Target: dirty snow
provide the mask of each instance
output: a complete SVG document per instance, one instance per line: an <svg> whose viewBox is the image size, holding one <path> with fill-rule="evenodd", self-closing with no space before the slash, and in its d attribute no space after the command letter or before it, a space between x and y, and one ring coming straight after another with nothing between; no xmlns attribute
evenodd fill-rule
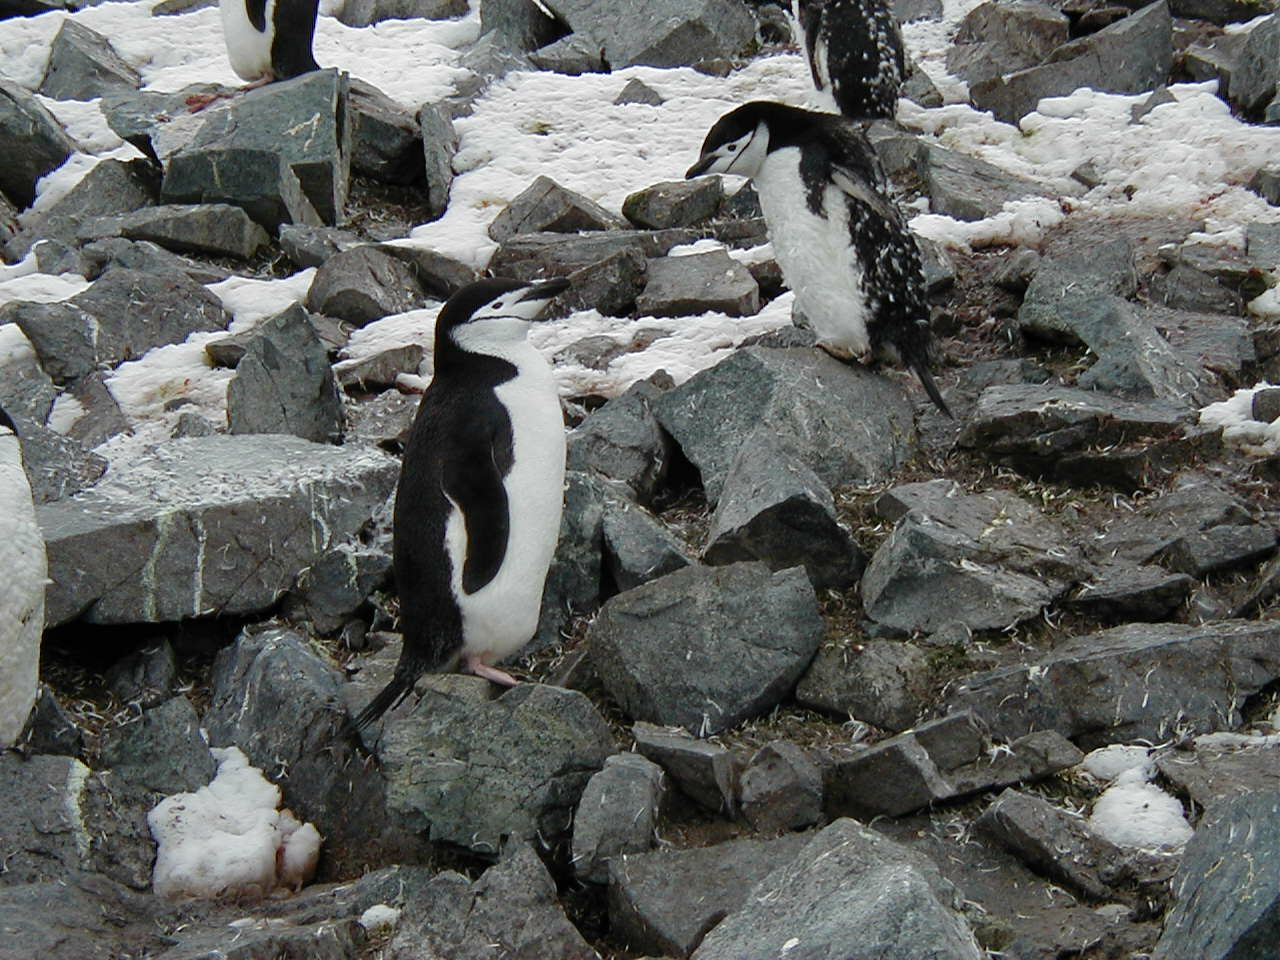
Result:
<svg viewBox="0 0 1280 960"><path fill-rule="evenodd" d="M1228 400L1211 404L1201 409L1199 418L1202 425L1223 428L1223 437L1227 442L1239 445L1249 452L1266 456L1280 453L1280 418L1270 423L1253 419L1252 408L1254 395L1262 389L1274 389L1275 385L1263 381L1251 388L1237 390Z"/></svg>

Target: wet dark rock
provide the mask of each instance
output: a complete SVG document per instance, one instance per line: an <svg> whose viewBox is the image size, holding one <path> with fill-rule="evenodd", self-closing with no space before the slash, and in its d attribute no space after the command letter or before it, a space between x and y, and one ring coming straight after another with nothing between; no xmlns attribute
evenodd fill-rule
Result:
<svg viewBox="0 0 1280 960"><path fill-rule="evenodd" d="M608 64L602 59L600 48L590 40L577 34L571 34L528 54L530 61L540 69L571 76L578 76L589 73L610 73Z"/></svg>
<svg viewBox="0 0 1280 960"><path fill-rule="evenodd" d="M1056 48L1045 63L974 84L970 91L973 104L980 110L990 110L998 120L1014 123L1033 110L1041 98L1068 95L1081 86L1112 93L1137 93L1151 90L1167 82L1172 64L1172 20L1165 0L1158 1L1092 34L1077 39Z"/></svg>
<svg viewBox="0 0 1280 960"><path fill-rule="evenodd" d="M760 429L783 450L805 464L825 483L835 485L883 478L910 455L913 443L912 408L900 386L861 367L850 367L815 349L750 347L738 350L725 360L664 394L653 406L655 416L700 473L709 503L717 503L738 450Z"/></svg>
<svg viewBox="0 0 1280 960"><path fill-rule="evenodd" d="M424 350L419 344L408 344L401 346L388 348L363 358L342 361L334 366L334 373L340 385L347 390L379 390L394 386L400 374L405 373L416 375L424 359Z"/></svg>
<svg viewBox="0 0 1280 960"><path fill-rule="evenodd" d="M341 437L343 420L341 397L328 357L328 351L315 332L303 308L296 304L275 316L264 320L256 327L227 390L228 429L231 434L290 434L315 442L331 442Z"/></svg>
<svg viewBox="0 0 1280 960"><path fill-rule="evenodd" d="M688 567L606 601L588 633L589 656L604 687L631 718L679 726L703 736L726 729L772 708L791 691L816 650L823 631L811 586L800 567L772 574L764 564L742 563L716 568Z"/></svg>
<svg viewBox="0 0 1280 960"><path fill-rule="evenodd" d="M469 12L466 0L346 0L336 18L349 27L364 27L387 20L419 19L438 20L457 18Z"/></svg>
<svg viewBox="0 0 1280 960"><path fill-rule="evenodd" d="M106 217L96 217L82 224L78 232L79 239L91 240L107 237L124 237L131 240L152 241L172 251L248 259L269 242L268 234L240 208L224 204L164 205Z"/></svg>
<svg viewBox="0 0 1280 960"><path fill-rule="evenodd" d="M102 457L87 450L83 444L35 421L29 421L12 414L22 446L24 464L32 490L33 499L38 504L62 500L96 483L107 470L107 461Z"/></svg>
<svg viewBox="0 0 1280 960"><path fill-rule="evenodd" d="M670 783L691 800L712 813L731 815L735 812L739 773L737 759L724 747L710 741L696 739L682 728L665 728L641 721L634 724L631 731L634 738L636 751L661 767L670 779Z"/></svg>
<svg viewBox="0 0 1280 960"><path fill-rule="evenodd" d="M104 484L38 510L48 552L52 585L47 597L46 622L52 626L80 616L97 623L163 622L218 613L231 615L268 609L322 551L360 530L393 489L398 471L396 461L375 450L353 446L337 448L276 434L193 438L164 444L149 459L115 465ZM218 564L202 562L213 555L221 558Z"/></svg>
<svg viewBox="0 0 1280 960"><path fill-rule="evenodd" d="M1174 16L1208 21L1220 25L1251 20L1264 13L1274 5L1269 0L1170 0L1170 9Z"/></svg>
<svg viewBox="0 0 1280 960"><path fill-rule="evenodd" d="M12 751L5 751L0 757L0 791L6 799L6 816L0 819L0 842L6 852L6 868L0 888L23 884L58 881L88 865L91 836L81 806L90 772L88 767L72 757L36 756L25 758Z"/></svg>
<svg viewBox="0 0 1280 960"><path fill-rule="evenodd" d="M306 305L308 309L361 326L389 315L408 311L423 306L424 292L411 268L395 257L366 245L333 255L318 269L306 296Z"/></svg>
<svg viewBox="0 0 1280 960"><path fill-rule="evenodd" d="M651 260L648 266L646 286L636 301L636 309L644 316L667 317L694 316L709 312L720 312L732 316L750 316L759 312L760 302L758 285L747 269L721 249L702 253Z"/></svg>
<svg viewBox="0 0 1280 960"><path fill-rule="evenodd" d="M755 38L755 22L744 5L721 0L695 0L688 2L661 0L641 8L627 5L603 5L587 0L550 0L545 5L559 20L601 52L603 59L614 69L637 65L662 67L685 66L711 58L735 56L746 51Z"/></svg>
<svg viewBox="0 0 1280 960"><path fill-rule="evenodd" d="M321 634L330 634L340 629L364 604L372 592L389 580L392 559L385 553L371 549L342 545L325 553L299 574L297 581L283 602L283 612L293 620L310 622Z"/></svg>
<svg viewBox="0 0 1280 960"><path fill-rule="evenodd" d="M602 527L605 567L618 591L623 592L694 563L685 545L675 534L644 508L635 504L615 502L607 505Z"/></svg>
<svg viewBox="0 0 1280 960"><path fill-rule="evenodd" d="M1263 112L1275 103L1277 85L1280 81L1280 15L1272 14L1250 31L1242 49L1239 64L1232 73L1229 92L1230 101L1244 113L1260 119Z"/></svg>
<svg viewBox="0 0 1280 960"><path fill-rule="evenodd" d="M662 96L638 78L631 78L613 101L614 105L631 104L641 104L651 106L658 106L665 102Z"/></svg>
<svg viewBox="0 0 1280 960"><path fill-rule="evenodd" d="M1002 211L1004 203L1030 196L1052 196L1048 188L1030 179L1007 173L990 163L936 145L928 145L919 152L917 168L930 199L932 212L967 221L981 220Z"/></svg>
<svg viewBox="0 0 1280 960"><path fill-rule="evenodd" d="M1183 265L1177 265L1169 273L1153 275L1150 284L1150 293L1154 301L1175 309L1211 313L1224 313L1238 315L1243 308L1239 294L1223 285L1210 275Z"/></svg>
<svg viewBox="0 0 1280 960"><path fill-rule="evenodd" d="M361 241L355 234L337 228L313 226L302 224L282 224L279 229L278 243L286 256L299 268L319 267L335 254L359 245Z"/></svg>
<svg viewBox="0 0 1280 960"><path fill-rule="evenodd" d="M424 150L423 162L426 185L426 205L429 218L434 219L442 215L447 207L454 175L452 164L458 145L458 138L449 112L440 104L426 104L420 108L416 118L420 129Z"/></svg>
<svg viewBox="0 0 1280 960"><path fill-rule="evenodd" d="M56 100L93 100L113 88L137 89L141 84L141 78L137 71L119 56L105 36L73 20L64 20L53 40L46 72L37 92Z"/></svg>
<svg viewBox="0 0 1280 960"><path fill-rule="evenodd" d="M652 405L663 392L646 380L635 384L619 397L613 399L591 414L568 435L567 469L596 473L607 479L625 484L639 503L648 504L665 477L671 460L670 442L659 426L652 412Z"/></svg>
<svg viewBox="0 0 1280 960"><path fill-rule="evenodd" d="M793 860L808 839L800 835L788 835L769 840L741 839L702 848L667 850L618 857L610 863L609 924L618 940L629 945L632 950L677 957L688 957L713 927L745 902L753 886L779 867Z"/></svg>
<svg viewBox="0 0 1280 960"><path fill-rule="evenodd" d="M581 194L562 187L548 177L539 176L529 187L516 197L494 219L488 229L489 236L500 243L517 234L544 232L563 233L608 230L626 225L622 219Z"/></svg>
<svg viewBox="0 0 1280 960"><path fill-rule="evenodd" d="M645 852L654 845L659 812L666 789L662 768L639 754L621 753L608 757L603 768L592 776L582 794L574 820L572 846L572 859L575 876L588 882L603 884L608 881L608 861L621 854Z"/></svg>
<svg viewBox="0 0 1280 960"><path fill-rule="evenodd" d="M387 722L379 749L391 808L404 814L416 830L427 832L431 840L459 845L483 854L496 854L504 837L555 842L569 835L573 812L589 779L614 751L608 727L587 698L578 692L539 684L518 685L496 700L487 700L487 681L475 680L483 695L455 696L428 689L410 714Z"/></svg>
<svg viewBox="0 0 1280 960"><path fill-rule="evenodd" d="M820 822L822 814L822 773L801 748L788 741L781 740L768 743L752 757L740 777L742 815L756 831L767 834L804 828Z"/></svg>
<svg viewBox="0 0 1280 960"><path fill-rule="evenodd" d="M1030 282L1018 314L1019 325L1024 333L1054 341L1079 342L1079 335L1059 320L1059 313L1064 302L1070 299L1085 299L1095 295L1107 295L1130 299L1137 291L1137 277L1134 246L1127 238L1121 237L1061 255L1042 259Z"/></svg>
<svg viewBox="0 0 1280 960"><path fill-rule="evenodd" d="M144 710L154 707L173 696L179 684L177 661L172 647L167 640L162 639L157 643L147 645L117 661L104 673L104 684L118 700L124 703L136 703Z"/></svg>
<svg viewBox="0 0 1280 960"><path fill-rule="evenodd" d="M791 862L774 870L752 888L749 897L708 934L693 956L694 960L729 960L750 955L784 956L793 939L806 945L809 956L838 956L852 944L874 944L887 956L910 956L926 943L936 960L978 960L982 955L967 924L958 911L959 895L927 858L853 821L841 818L811 838Z"/></svg>
<svg viewBox="0 0 1280 960"><path fill-rule="evenodd" d="M845 718L851 717L885 730L899 732L912 727L925 707L930 671L927 656L914 645L894 640L871 640L852 647L822 646L797 686L795 695L798 703Z"/></svg>
<svg viewBox="0 0 1280 960"><path fill-rule="evenodd" d="M1136 621L1152 622L1171 619L1187 601L1196 581L1185 573L1174 573L1157 566L1115 561L1100 566L1096 574L1083 583L1065 603L1067 607L1104 622L1117 623Z"/></svg>
<svg viewBox="0 0 1280 960"><path fill-rule="evenodd" d="M723 199L723 191L720 179L704 177L689 181L663 182L633 193L624 200L622 214L634 225L641 228L656 229L695 226L715 216Z"/></svg>
<svg viewBox="0 0 1280 960"><path fill-rule="evenodd" d="M1280 912L1280 860L1275 853L1280 847L1280 791L1266 791L1227 800L1210 811L1186 847L1173 887L1175 900L1153 955L1154 960L1264 960L1273 949L1276 919Z"/></svg>
<svg viewBox="0 0 1280 960"><path fill-rule="evenodd" d="M946 59L947 70L971 84L1037 65L1045 61L1054 49L1068 40L1068 19L1060 11L1035 0L1017 0L1011 3L985 3L973 10L962 20Z"/></svg>
<svg viewBox="0 0 1280 960"><path fill-rule="evenodd" d="M1280 676L1280 657L1275 654L1280 631L1273 623L1225 621L1196 625L1170 624L1132 624L1076 637L1030 663L997 669L968 677L953 688L947 703L955 709L972 709L996 735L1010 740L1034 729L1055 730L1087 748L1142 739L1159 741L1169 737L1175 717L1180 729L1201 732L1238 726L1244 700Z"/></svg>
<svg viewBox="0 0 1280 960"><path fill-rule="evenodd" d="M16 84L0 79L0 139L8 145L6 162L0 166L0 189L18 209L29 207L35 198L35 186L39 179L62 164L78 147L48 110L31 94Z"/></svg>

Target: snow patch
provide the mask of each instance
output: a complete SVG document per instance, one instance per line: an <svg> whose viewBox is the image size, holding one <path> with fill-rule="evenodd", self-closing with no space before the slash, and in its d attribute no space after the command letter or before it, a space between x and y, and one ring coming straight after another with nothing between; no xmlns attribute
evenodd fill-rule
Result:
<svg viewBox="0 0 1280 960"><path fill-rule="evenodd" d="M1194 832L1187 822L1180 802L1153 784L1144 781L1131 770L1121 775L1119 781L1097 798L1088 822L1095 833L1120 847L1153 850L1177 850L1182 848Z"/></svg>
<svg viewBox="0 0 1280 960"><path fill-rule="evenodd" d="M1144 781L1154 775L1154 765L1149 748L1141 745L1131 745L1113 744L1090 752L1078 766L1081 771L1098 781L1112 783L1130 770L1137 770Z"/></svg>
<svg viewBox="0 0 1280 960"><path fill-rule="evenodd" d="M375 904L364 911L357 922L366 930L373 934L384 933L394 928L398 923L401 913L400 909L384 904Z"/></svg>
<svg viewBox="0 0 1280 960"><path fill-rule="evenodd" d="M1251 388L1238 390L1227 400L1208 405L1200 410L1199 420L1202 425L1222 428L1224 440L1239 445L1248 452L1263 456L1269 456L1280 452L1280 418L1271 423L1255 420L1252 415L1253 397L1260 390L1274 388L1269 382L1262 382Z"/></svg>

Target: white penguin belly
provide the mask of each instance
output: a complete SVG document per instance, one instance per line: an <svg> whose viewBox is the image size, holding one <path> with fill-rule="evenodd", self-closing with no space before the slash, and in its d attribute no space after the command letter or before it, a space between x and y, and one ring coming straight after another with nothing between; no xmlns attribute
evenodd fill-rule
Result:
<svg viewBox="0 0 1280 960"><path fill-rule="evenodd" d="M861 288L862 270L850 237L846 196L835 185L827 185L823 196L825 217L811 213L799 169L800 155L798 148L784 148L770 153L754 180L775 254L789 288L794 292L797 305L809 321L820 343L846 351L863 360L868 356L870 343L867 332L867 303Z"/></svg>
<svg viewBox="0 0 1280 960"><path fill-rule="evenodd" d="M266 31L258 31L250 21L245 8L245 0L220 0L220 13L223 26L225 44L231 65L236 74L250 83L271 75L271 52L273 33L272 25L276 0L267 0L265 11Z"/></svg>
<svg viewBox="0 0 1280 960"><path fill-rule="evenodd" d="M40 645L44 624L44 605L47 572L45 545L37 522L30 489L21 460L19 439L12 434L0 429L0 571L4 572L0 579L0 749L11 747L20 734L37 695Z"/></svg>
<svg viewBox="0 0 1280 960"><path fill-rule="evenodd" d="M463 655L483 655L486 662L495 663L518 651L536 632L546 575L557 544L562 509L565 466L565 427L550 366L527 342L508 359L517 364L519 375L494 390L510 417L513 441L513 463L503 482L507 497L510 525L505 555L494 579L473 594L464 593L460 579L465 555L465 528L460 511L453 509L446 532L446 542L453 568L453 590L463 618Z"/></svg>

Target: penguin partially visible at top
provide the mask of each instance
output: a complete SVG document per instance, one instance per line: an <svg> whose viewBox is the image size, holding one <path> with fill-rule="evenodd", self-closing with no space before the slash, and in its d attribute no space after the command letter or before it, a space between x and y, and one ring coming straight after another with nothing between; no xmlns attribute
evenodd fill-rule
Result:
<svg viewBox="0 0 1280 960"><path fill-rule="evenodd" d="M526 338L530 323L539 318L551 298L569 287L566 279L525 282L487 278L460 289L444 305L435 325L434 376L421 401L404 453L393 517L393 557L404 645L392 680L354 720L355 728L366 726L402 700L423 672L460 667L504 686L517 681L492 665L519 650L536 631L545 579L559 535L567 441L559 400L550 365Z"/></svg>
<svg viewBox="0 0 1280 960"><path fill-rule="evenodd" d="M229 59L236 74L253 85L287 79L320 69L311 51L317 19L319 0L219 0L220 12Z"/></svg>
<svg viewBox="0 0 1280 960"><path fill-rule="evenodd" d="M895 116L899 92L906 74L904 47L900 29L887 0L795 0L795 12L816 89L831 93L840 112L852 119L891 119Z"/></svg>
<svg viewBox="0 0 1280 960"><path fill-rule="evenodd" d="M686 178L713 173L735 174L753 179L778 264L802 314L809 320L821 346L843 360L887 359L910 367L918 376L931 400L948 416L952 416L930 372L931 329L920 254L872 148L860 127L842 116L805 110L774 102L756 100L735 109L716 121L704 141L699 160L687 171Z"/></svg>

